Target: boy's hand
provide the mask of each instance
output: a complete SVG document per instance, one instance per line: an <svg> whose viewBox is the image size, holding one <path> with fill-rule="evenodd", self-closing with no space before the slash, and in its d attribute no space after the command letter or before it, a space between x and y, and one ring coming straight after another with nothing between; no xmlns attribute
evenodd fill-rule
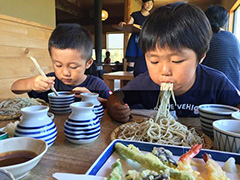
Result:
<svg viewBox="0 0 240 180"><path fill-rule="evenodd" d="M74 88L71 92L71 93L76 95L74 96L79 98L81 93L91 93L87 88L83 87L78 87Z"/></svg>
<svg viewBox="0 0 240 180"><path fill-rule="evenodd" d="M111 107L108 107L108 112L111 117L115 120L121 122L123 122L124 123L129 121L130 111L130 109L128 105L126 104L122 104L119 102L117 102L113 104L112 103Z"/></svg>
<svg viewBox="0 0 240 180"><path fill-rule="evenodd" d="M45 77L41 75L40 75L33 77L32 82L32 90L36 91L37 92L44 92L49 90L54 84L55 77Z"/></svg>

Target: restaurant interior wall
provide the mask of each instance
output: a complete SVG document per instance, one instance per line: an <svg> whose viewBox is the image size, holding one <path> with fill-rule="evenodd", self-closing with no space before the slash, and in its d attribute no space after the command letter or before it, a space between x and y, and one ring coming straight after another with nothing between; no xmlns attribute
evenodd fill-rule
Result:
<svg viewBox="0 0 240 180"><path fill-rule="evenodd" d="M0 98L23 97L27 97L27 94L20 95L16 95L11 92L11 84L18 79L22 78L26 78L32 76L39 74L28 56L34 56L37 60L45 73L52 71L52 67L51 60L48 53L48 40L52 31L54 28L50 26L43 25L35 22L32 22L0 14L0 85Z"/></svg>
<svg viewBox="0 0 240 180"><path fill-rule="evenodd" d="M226 8L227 11L229 11L237 1L240 1L238 0L221 0L221 5Z"/></svg>
<svg viewBox="0 0 240 180"><path fill-rule="evenodd" d="M0 85L0 98L21 97L27 97L27 94L21 95L16 95L12 93L10 89L13 82L18 79L28 77L39 74L38 73L28 56L34 56L38 61L41 66L46 73L52 71L52 66L50 58L48 52L48 40L53 29L54 29L56 20L55 13L55 0L6 0L0 0Z"/></svg>
<svg viewBox="0 0 240 180"><path fill-rule="evenodd" d="M138 11L141 10L141 4L142 6L141 0L132 0L132 12Z"/></svg>
<svg viewBox="0 0 240 180"><path fill-rule="evenodd" d="M32 22L36 22L42 24L55 27L56 22L55 7L55 0L0 0L0 14L2 14L14 17L21 19L27 20Z"/></svg>

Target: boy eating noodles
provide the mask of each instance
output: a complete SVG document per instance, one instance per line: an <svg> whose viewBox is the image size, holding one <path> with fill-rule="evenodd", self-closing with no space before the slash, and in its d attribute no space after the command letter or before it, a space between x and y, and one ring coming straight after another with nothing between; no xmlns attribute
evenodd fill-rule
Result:
<svg viewBox="0 0 240 180"><path fill-rule="evenodd" d="M40 75L33 77L18 80L13 83L11 89L13 93L20 94L27 92L30 97L36 98L40 98L48 102L48 93L51 92L50 87L53 86L58 91L71 91L77 94L74 96L79 97L80 92L94 92L99 93L99 98L100 102L104 104L109 96L109 89L103 81L99 78L95 76L89 75L85 75L85 70L89 68L93 64L92 54L93 44L89 33L85 30L78 24L59 24L52 33L49 42L48 47L49 51L52 61L54 72L48 73L46 77Z"/></svg>
<svg viewBox="0 0 240 180"><path fill-rule="evenodd" d="M138 76L121 89L125 96L123 100L125 104L122 104L114 94L109 97L107 104L108 114L114 119L121 122L127 122L129 119L130 110L129 106L140 104L147 109L154 108L158 99L159 91L161 83L173 83L173 89L177 103L176 106L171 98L171 105L170 110L175 112L177 116L186 117L188 116L195 117L199 116L198 107L201 104L222 104L234 106L240 108L240 93L236 88L227 78L224 74L218 71L200 64L203 60L209 47L210 40L212 35L211 31L211 27L207 18L201 9L187 3L179 2L160 7L153 12L144 23L140 35L140 45L142 50L145 55L148 72Z"/></svg>

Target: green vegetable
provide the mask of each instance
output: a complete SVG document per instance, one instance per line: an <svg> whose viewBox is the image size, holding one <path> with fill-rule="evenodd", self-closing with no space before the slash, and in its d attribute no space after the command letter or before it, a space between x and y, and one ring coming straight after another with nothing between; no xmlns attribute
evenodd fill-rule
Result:
<svg viewBox="0 0 240 180"><path fill-rule="evenodd" d="M137 162L143 166L144 168L156 171L156 172L165 171L169 171L170 177L179 180L195 180L195 179L192 174L189 173L185 171L180 171L176 169L172 168L169 167L163 164L156 156L151 153L144 154L137 149L139 148L133 148L133 144L129 147L127 147L120 143L116 143L115 145L115 149L121 154L127 158L132 159L132 160Z"/></svg>
<svg viewBox="0 0 240 180"><path fill-rule="evenodd" d="M123 175L124 177L121 163L119 159L115 160L117 161L112 165L112 171L107 179L108 180L123 180Z"/></svg>

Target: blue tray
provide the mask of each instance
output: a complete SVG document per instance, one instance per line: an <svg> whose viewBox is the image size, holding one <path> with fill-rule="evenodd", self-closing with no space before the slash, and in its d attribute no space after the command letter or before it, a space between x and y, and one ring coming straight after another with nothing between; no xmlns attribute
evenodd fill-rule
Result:
<svg viewBox="0 0 240 180"><path fill-rule="evenodd" d="M174 156L179 157L190 149L189 147L176 146L170 145L164 145L153 143L149 143L136 141L132 141L116 139L117 140L112 141L109 145L89 169L85 174L94 175L107 176L110 171L111 173L111 166L114 162L114 160L108 160L113 156L117 156L114 154L118 154L115 152L114 145L118 142L119 142L127 146L128 144L132 144L137 147L142 151L146 152L150 152L152 151L154 147L163 147L166 149L170 150L173 154ZM235 158L236 162L236 164L240 165L240 154L227 152L211 150L206 149L202 149L198 155L193 159L197 159L196 158L202 159L202 155L205 153L211 154L212 158L213 159L218 162L222 163L222 164L227 161L227 159L231 157ZM240 179L240 166L238 166L238 171L234 176L234 177L238 176ZM104 174L103 171L108 171ZM112 159L116 159L119 157L116 157ZM231 173L226 173L228 174L226 175L230 174L231 177ZM110 165L108 164L111 163Z"/></svg>

